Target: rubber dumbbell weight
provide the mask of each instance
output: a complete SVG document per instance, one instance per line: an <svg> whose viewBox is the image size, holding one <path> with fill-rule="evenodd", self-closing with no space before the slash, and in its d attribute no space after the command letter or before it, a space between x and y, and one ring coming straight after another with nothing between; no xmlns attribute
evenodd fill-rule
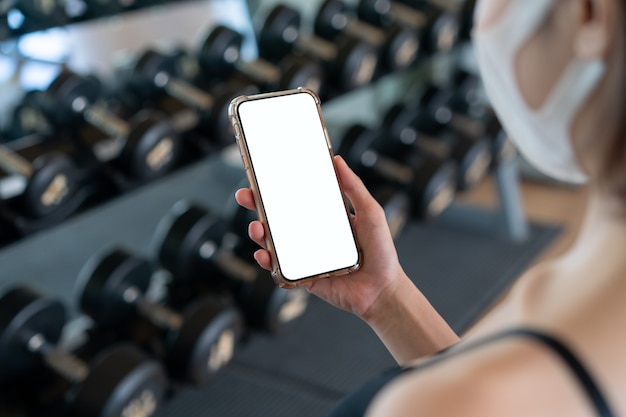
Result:
<svg viewBox="0 0 626 417"><path fill-rule="evenodd" d="M344 2L339 0L325 0L320 7L314 22L314 31L317 35L333 42L343 34L368 42L376 47L379 52L380 67L391 72L405 69L411 66L417 59L420 48L420 42L417 31L407 26L394 25L384 30L361 21L350 14L348 9Z"/></svg>
<svg viewBox="0 0 626 417"><path fill-rule="evenodd" d="M167 351L165 361L170 374L176 379L189 381L198 385L204 385L214 380L215 375L231 360L243 330L243 321L239 310L228 304L213 298L201 298L187 306L182 313L174 311L165 305L149 300L146 295L152 280L153 269L149 261L138 256L125 249L118 248L110 251L102 256L96 256L85 264L77 281L77 292L80 309L104 329L115 329L125 336L133 338L123 331L124 324L136 318L141 318L162 331L161 337L165 342Z"/></svg>
<svg viewBox="0 0 626 417"><path fill-rule="evenodd" d="M19 21L20 23L18 27L13 28L21 33L62 25L68 22L68 18L65 7L65 2L61 0L8 0L3 2L2 8L8 11L9 15L12 11L16 11L23 17Z"/></svg>
<svg viewBox="0 0 626 417"><path fill-rule="evenodd" d="M479 77L466 71L458 69L453 77L452 86L446 89L434 89L434 92L438 92L438 97L431 99L429 106L434 115L444 121L448 120L448 124L454 129L461 132L465 135L476 138L483 138L489 141L491 149L491 161L490 166L493 171L500 165L513 159L517 153L515 148L504 131L488 99L482 83Z"/></svg>
<svg viewBox="0 0 626 417"><path fill-rule="evenodd" d="M114 160L131 176L143 180L149 180L160 176L171 170L175 166L180 150L180 138L178 133L169 121L156 112L142 112L129 122L118 117L98 102L101 88L99 82L92 77L85 77L64 69L44 92L43 102L44 114L57 126L68 127L79 125L83 121L107 137L103 139L99 137L88 144L102 163Z"/></svg>
<svg viewBox="0 0 626 417"><path fill-rule="evenodd" d="M197 126L206 126L207 133L213 136L222 145L234 143L234 136L229 127L225 130L217 126L227 126L221 119L227 120L227 109L232 99L239 95L256 93L257 89L251 86L238 86L234 89L226 88L219 95L214 95L202 90L180 77L180 67L188 62L189 57L183 54L167 54L148 48L137 60L132 70L131 81L131 86L141 95L148 98L153 98L163 94L170 96L181 102L191 110L191 114L181 119L186 120L185 125L178 125L179 130L189 130Z"/></svg>
<svg viewBox="0 0 626 417"><path fill-rule="evenodd" d="M0 381L4 384L23 384L23 389L27 389L38 370L45 368L70 383L72 388L66 394L68 411L67 415L79 417L116 417L126 415L139 415L150 416L157 410L168 384L165 372L159 363L149 359L131 345L125 344L113 345L102 350L88 363L57 346L66 320L66 310L60 301L44 297L29 287L14 287L4 293L0 300Z"/></svg>
<svg viewBox="0 0 626 417"><path fill-rule="evenodd" d="M456 170L450 162L437 157L431 154L417 151L405 152L403 156L388 155L383 152L387 140L385 132L380 129L369 129L362 125L356 123L346 131L337 152L342 155L369 187L373 187L383 184L394 185L408 194L411 200L411 214L413 218L424 219L432 218L438 215L450 204L454 197L456 180Z"/></svg>
<svg viewBox="0 0 626 417"><path fill-rule="evenodd" d="M305 36L301 34L301 17L298 11L284 5L278 5L272 9L265 20L259 35L259 48L261 56L274 61L279 60L294 52L318 60L324 64L326 78L338 91L346 91L369 84L376 74L379 63L375 47L368 43L352 38L345 38L332 42L316 36Z"/></svg>
<svg viewBox="0 0 626 417"><path fill-rule="evenodd" d="M260 86L262 90L270 91L290 89L305 87L317 92L321 89L323 81L323 72L318 62L301 57L289 56L282 60L279 66L260 58L250 61L242 60L241 51L243 40L243 35L223 25L217 25L209 34L201 46L198 54L198 58L202 68L206 73L222 77L229 75L236 71L242 73Z"/></svg>
<svg viewBox="0 0 626 417"><path fill-rule="evenodd" d="M460 167L459 174L459 189L464 190L472 187L478 183L486 174L490 165L491 153L489 149L491 141L490 131L495 119L491 118L481 120L456 110L453 98L458 96L454 88L441 88L431 84L426 84L418 97L417 102L407 107L415 107L416 114L414 126L421 133L438 138L447 143L452 149L452 156Z"/></svg>
<svg viewBox="0 0 626 417"><path fill-rule="evenodd" d="M359 18L374 25L385 27L392 24L409 27L420 32L422 49L425 53L442 52L450 51L457 44L460 28L458 12L435 7L430 3L421 2L419 7L415 8L397 1L385 0L360 0L357 9Z"/></svg>
<svg viewBox="0 0 626 417"><path fill-rule="evenodd" d="M29 217L38 218L46 217L64 211L77 191L79 186L78 181L79 171L74 161L67 155L59 151L40 154L34 153L32 144L45 140L34 135L19 140L15 140L6 145L0 145L0 185L0 199L5 200L15 199L19 201L20 211Z"/></svg>
<svg viewBox="0 0 626 417"><path fill-rule="evenodd" d="M288 290L277 287L271 279L263 279L254 285L247 285L243 287L239 297L242 304L247 305L247 313L248 319L254 327L260 327L275 333L281 333L306 311L308 304L309 293L300 288ZM237 205L234 201L227 211L233 213L229 221L229 231L236 237L232 237L229 246L234 254L243 260L247 260L255 265L254 252L259 249L258 245L249 238L248 229L250 222L257 220L256 213ZM265 271L263 273L269 278L269 273ZM246 186L247 182L240 184Z"/></svg>
<svg viewBox="0 0 626 417"><path fill-rule="evenodd" d="M375 200L382 206L391 235L394 240L399 237L412 217L411 212L412 203L409 195L396 187L388 184L381 184L373 187L370 191Z"/></svg>
<svg viewBox="0 0 626 417"><path fill-rule="evenodd" d="M96 18L115 15L123 12L131 7L135 4L135 0L84 0L84 5L85 7L84 11L80 16L81 18L86 19Z"/></svg>
<svg viewBox="0 0 626 417"><path fill-rule="evenodd" d="M456 167L456 188L461 191L472 188L482 180L488 171L491 158L490 144L487 140L468 136L456 131L438 126L435 131L432 127L432 116L421 108L400 103L390 107L384 117L383 122L384 128L387 132L387 151L400 155L417 148L423 152L427 152L437 156L442 159L453 161Z"/></svg>
<svg viewBox="0 0 626 417"><path fill-rule="evenodd" d="M251 257L243 257L235 249L242 238L231 230L230 224L202 207L181 202L174 206L168 216L164 217L155 234L154 245L157 249L159 262L167 270L177 277L185 277L189 280L210 280L209 284L217 290L230 289L234 294L239 306L242 310L250 327L264 330L273 333L280 333L296 318L302 314L306 308L307 293L301 289L289 290L277 287L268 272L260 268Z"/></svg>

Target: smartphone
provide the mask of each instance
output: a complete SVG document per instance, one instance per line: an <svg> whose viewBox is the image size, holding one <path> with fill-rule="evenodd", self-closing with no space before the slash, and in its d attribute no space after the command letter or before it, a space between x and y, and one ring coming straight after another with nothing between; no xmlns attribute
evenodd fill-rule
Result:
<svg viewBox="0 0 626 417"><path fill-rule="evenodd" d="M319 98L312 90L300 88L293 90L237 97L231 102L229 113L247 177L255 199L258 215L265 228L266 242L272 261L272 276L278 285L285 288L292 288L313 280L346 274L358 269L360 265L360 253L350 219L349 209L343 193L333 161L333 152L324 121Z"/></svg>

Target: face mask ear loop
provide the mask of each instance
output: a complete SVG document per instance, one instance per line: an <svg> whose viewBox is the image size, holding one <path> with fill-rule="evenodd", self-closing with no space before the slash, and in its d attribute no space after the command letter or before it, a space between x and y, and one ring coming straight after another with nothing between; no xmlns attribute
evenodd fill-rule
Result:
<svg viewBox="0 0 626 417"><path fill-rule="evenodd" d="M576 58L569 64L550 94L544 106L537 112L537 116L546 119L552 117L556 114L567 114L566 126L570 126L575 118L580 108L598 85L606 70L606 64L600 59L587 61Z"/></svg>

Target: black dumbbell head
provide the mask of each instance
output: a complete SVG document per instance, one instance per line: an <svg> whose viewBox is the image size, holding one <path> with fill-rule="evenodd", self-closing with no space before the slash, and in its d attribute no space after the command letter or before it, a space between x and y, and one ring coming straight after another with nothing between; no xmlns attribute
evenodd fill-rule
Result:
<svg viewBox="0 0 626 417"><path fill-rule="evenodd" d="M411 204L411 213L412 217L420 219L428 219L433 218L440 214L452 201L456 187L457 177L457 171L454 164L450 161L443 161L438 158L425 155L420 155L420 161L415 163L416 167L414 179L410 186Z"/></svg>
<svg viewBox="0 0 626 417"><path fill-rule="evenodd" d="M161 91L161 83L167 78L177 76L176 57L159 52L152 49L148 49L138 58L132 70L131 81L131 85L145 96L150 96L157 94Z"/></svg>
<svg viewBox="0 0 626 417"><path fill-rule="evenodd" d="M271 60L279 60L291 53L299 37L299 33L301 24L301 16L296 10L284 5L277 5L269 14L264 23L259 36L259 47L261 55Z"/></svg>
<svg viewBox="0 0 626 417"><path fill-rule="evenodd" d="M394 186L384 184L375 187L371 189L371 194L383 208L390 232L394 240L399 236L409 220L411 211L411 200L408 194Z"/></svg>
<svg viewBox="0 0 626 417"><path fill-rule="evenodd" d="M67 21L68 20L64 2L56 0L45 1L37 0L19 0L16 5L20 12L25 16L27 20L35 22L41 27L43 26L47 27L59 25Z"/></svg>
<svg viewBox="0 0 626 417"><path fill-rule="evenodd" d="M389 17L388 15L391 10L391 0L360 0L357 9L357 14L359 18L365 21L378 26L389 24Z"/></svg>
<svg viewBox="0 0 626 417"><path fill-rule="evenodd" d="M387 41L384 46L383 54L386 58L386 67L393 71L397 71L407 69L416 62L420 54L421 48L420 36L416 30L398 25L393 25L387 29Z"/></svg>
<svg viewBox="0 0 626 417"><path fill-rule="evenodd" d="M42 111L45 102L44 97L44 91L32 90L25 93L19 104L15 106L11 112L10 131L10 135L15 138L22 137L35 132L40 132L49 129L48 123L46 118Z"/></svg>
<svg viewBox="0 0 626 417"><path fill-rule="evenodd" d="M337 39L336 44L338 48L338 53L336 58L332 63L330 67L328 76L338 85L344 90L350 90L355 88L362 87L370 83L376 75L379 64L378 59L378 54L375 47L369 43L353 38L343 36Z"/></svg>
<svg viewBox="0 0 626 417"><path fill-rule="evenodd" d="M355 124L348 129L344 134L337 153L342 156L353 169L360 175L362 175L362 167L367 164L363 159L367 152L373 148L374 144L380 140L380 134L378 131L370 129L360 124Z"/></svg>
<svg viewBox="0 0 626 417"><path fill-rule="evenodd" d="M282 78L278 89L294 89L300 87L305 87L310 89L319 93L322 88L324 81L324 72L321 66L315 61L299 56L290 55L281 62Z"/></svg>
<svg viewBox="0 0 626 417"><path fill-rule="evenodd" d="M447 12L439 12L428 30L423 33L426 37L425 44L427 51L434 52L446 52L451 50L458 42L461 26L460 17L457 13Z"/></svg>
<svg viewBox="0 0 626 417"><path fill-rule="evenodd" d="M6 382L16 375L29 372L41 364L40 357L30 351L27 345L31 336L40 335L49 343L56 344L60 338L66 319L66 309L60 301L44 297L33 289L26 287L13 287L5 292L0 299L0 381Z"/></svg>
<svg viewBox="0 0 626 417"><path fill-rule="evenodd" d="M485 139L475 139L459 135L452 150L452 157L457 161L458 167L458 177L457 188L460 190L466 190L471 188L478 184L485 176L488 173L491 162L492 155L490 142Z"/></svg>
<svg viewBox="0 0 626 417"><path fill-rule="evenodd" d="M387 134L388 139L384 146L385 150L394 155L400 153L405 152L413 148L419 136L415 126L419 116L419 110L416 108L399 102L388 109L383 118L383 126Z"/></svg>
<svg viewBox="0 0 626 417"><path fill-rule="evenodd" d="M97 18L122 12L126 6L124 5L122 0L86 0L85 3L87 7L85 13L80 16L83 18Z"/></svg>
<svg viewBox="0 0 626 417"><path fill-rule="evenodd" d="M100 325L105 326L111 326L123 322L135 314L135 307L130 300L125 299L125 292L131 288L135 290L141 295L147 291L150 284L153 269L149 262L135 255L124 249L114 249L102 255L97 255L91 258L83 267L79 274L76 284L76 293L80 309Z"/></svg>
<svg viewBox="0 0 626 417"><path fill-rule="evenodd" d="M347 9L344 2L336 0L326 0L321 5L314 22L314 30L315 34L323 38L332 40L341 34L347 26L350 18L347 14Z"/></svg>
<svg viewBox="0 0 626 417"><path fill-rule="evenodd" d="M46 217L62 209L69 200L74 196L77 186L78 169L72 159L62 153L54 152L42 155L33 161L33 173L22 196L23 205L29 214L34 217Z"/></svg>
<svg viewBox="0 0 626 417"><path fill-rule="evenodd" d="M226 231L226 223L218 217L213 215L206 209L180 201L175 205L157 227L153 241L153 246L156 250L159 263L178 279L189 279L206 274L206 270L200 266L204 260L208 260L219 249L223 237Z"/></svg>
<svg viewBox="0 0 626 417"><path fill-rule="evenodd" d="M221 76L225 76L232 72L235 64L240 58L243 39L243 35L223 25L219 25L214 28L203 43L198 54L198 59L204 72L214 75Z"/></svg>
<svg viewBox="0 0 626 417"><path fill-rule="evenodd" d="M134 117L131 123L131 129L119 160L120 165L133 177L142 180L149 180L159 177L173 169L177 162L181 149L181 141L179 133L171 123L160 112L144 111Z"/></svg>
<svg viewBox="0 0 626 417"><path fill-rule="evenodd" d="M71 417L108 417L131 416L151 416L160 405L168 385L166 374L162 367L158 362L149 359L136 348L130 345L124 344L110 347L101 352L91 361L89 374L79 386L71 405Z"/></svg>
<svg viewBox="0 0 626 417"><path fill-rule="evenodd" d="M184 318L182 326L179 330L174 344L168 356L168 367L173 375L198 385L205 385L214 380L217 373L232 359L236 345L239 341L244 331L243 319L239 309L211 298L205 298L195 302L186 308L183 314Z"/></svg>
<svg viewBox="0 0 626 417"><path fill-rule="evenodd" d="M268 272L260 275L254 281L241 287L238 296L239 303L242 307L247 322L250 327L263 330L273 334L280 334L285 332L306 310L308 303L308 292L300 288L288 290L277 286Z"/></svg>
<svg viewBox="0 0 626 417"><path fill-rule="evenodd" d="M60 125L68 125L78 117L86 107L94 103L99 97L101 90L101 85L96 78L89 76L83 76L72 72L68 70L63 70L47 88L43 97L46 115Z"/></svg>
<svg viewBox="0 0 626 417"><path fill-rule="evenodd" d="M230 103L236 97L256 94L260 91L255 85L247 83L231 83L233 84L219 86L213 92L213 106L210 119L208 122L209 129L213 132L213 139L219 148L230 145L235 144L235 134L232 128L228 115Z"/></svg>

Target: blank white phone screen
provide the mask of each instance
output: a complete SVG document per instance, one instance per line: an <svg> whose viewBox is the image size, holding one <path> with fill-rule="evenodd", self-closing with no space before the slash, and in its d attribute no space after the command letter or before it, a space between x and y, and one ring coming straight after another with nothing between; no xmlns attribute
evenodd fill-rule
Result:
<svg viewBox="0 0 626 417"><path fill-rule="evenodd" d="M293 281L355 266L358 261L358 252L324 132L320 114L314 98L310 94L304 92L243 102L237 107L242 131L255 175L261 201L265 211L269 232L274 243L278 264L284 278Z"/></svg>

